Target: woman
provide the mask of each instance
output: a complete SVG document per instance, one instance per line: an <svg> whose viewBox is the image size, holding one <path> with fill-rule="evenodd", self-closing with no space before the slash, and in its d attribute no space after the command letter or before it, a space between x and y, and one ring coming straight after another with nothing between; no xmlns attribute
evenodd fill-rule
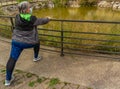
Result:
<svg viewBox="0 0 120 89"><path fill-rule="evenodd" d="M28 48L32 48L33 46L34 50L34 57L33 61L37 61L41 59L41 58L42 57L38 56L40 43L39 41L37 29L37 25L42 25L47 23L51 20L48 18L37 18L34 16L32 16L32 8L30 8L30 3L26 1L21 2L18 6L19 12L19 13L20 14L16 15L15 22L15 29L13 31L12 38L11 51L9 59L6 66L6 76L5 85L8 86L9 86L14 78L12 75L15 65L18 59L18 58L23 50L24 49Z"/></svg>

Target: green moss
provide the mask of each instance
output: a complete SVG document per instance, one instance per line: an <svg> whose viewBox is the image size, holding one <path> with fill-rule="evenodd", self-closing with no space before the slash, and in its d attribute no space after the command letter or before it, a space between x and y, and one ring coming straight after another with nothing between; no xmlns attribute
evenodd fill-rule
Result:
<svg viewBox="0 0 120 89"><path fill-rule="evenodd" d="M23 73L23 71L19 70L16 69L15 72L19 73Z"/></svg>
<svg viewBox="0 0 120 89"><path fill-rule="evenodd" d="M4 69L0 70L0 73L5 73L6 71L7 70Z"/></svg>
<svg viewBox="0 0 120 89"><path fill-rule="evenodd" d="M61 81L57 78L52 78L49 83L50 88L51 87L59 83Z"/></svg>
<svg viewBox="0 0 120 89"><path fill-rule="evenodd" d="M38 78L37 81L38 83L42 83L43 81L43 79L42 78Z"/></svg>
<svg viewBox="0 0 120 89"><path fill-rule="evenodd" d="M89 89L94 89L92 88L86 88Z"/></svg>
<svg viewBox="0 0 120 89"><path fill-rule="evenodd" d="M27 78L31 78L33 75L34 74L28 73L26 74Z"/></svg>
<svg viewBox="0 0 120 89"><path fill-rule="evenodd" d="M29 86L32 87L35 85L35 81L31 81L30 83L29 81Z"/></svg>

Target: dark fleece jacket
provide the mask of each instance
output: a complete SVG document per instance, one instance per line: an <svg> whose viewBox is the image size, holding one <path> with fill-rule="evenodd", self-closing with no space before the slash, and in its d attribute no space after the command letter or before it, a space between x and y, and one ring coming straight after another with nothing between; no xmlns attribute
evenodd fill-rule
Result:
<svg viewBox="0 0 120 89"><path fill-rule="evenodd" d="M12 39L13 40L17 41L18 42L26 43L31 44L35 44L39 42L38 31L37 30L37 26L40 25L46 24L50 21L49 20L48 18L36 18L35 16L31 16L30 21L26 21L25 19L21 18L19 14L17 16L16 14L15 23L15 29L13 30Z"/></svg>

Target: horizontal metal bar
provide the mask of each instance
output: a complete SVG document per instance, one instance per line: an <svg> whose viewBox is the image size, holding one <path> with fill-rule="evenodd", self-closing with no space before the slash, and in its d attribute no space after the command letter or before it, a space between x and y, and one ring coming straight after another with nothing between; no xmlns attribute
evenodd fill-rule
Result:
<svg viewBox="0 0 120 89"><path fill-rule="evenodd" d="M67 20L55 19L51 19L51 21L56 21L69 22L76 22L89 23L100 23L113 24L120 24L120 21L104 21L100 20L102 21L96 20L97 21L93 20L95 21L91 20Z"/></svg>
<svg viewBox="0 0 120 89"><path fill-rule="evenodd" d="M56 19L50 19L50 21L56 21L69 22L77 22L90 23L102 23L115 24L120 24L120 21L108 21L96 20L92 21L94 20L68 20ZM16 18L13 16L8 16L0 15L0 17L9 18Z"/></svg>
<svg viewBox="0 0 120 89"><path fill-rule="evenodd" d="M61 36L57 36L44 34L38 34L41 36L48 36L52 37L61 38Z"/></svg>
<svg viewBox="0 0 120 89"><path fill-rule="evenodd" d="M91 23L102 23L115 24L120 24L120 21L108 21L96 20L92 21L94 20L67 20L55 19L51 19L51 21L56 21L69 22L78 22Z"/></svg>
<svg viewBox="0 0 120 89"><path fill-rule="evenodd" d="M96 41L109 42L113 42L120 43L120 40L103 40L97 39L85 38L81 38L71 37L67 37L63 36L65 37L63 38L70 39L83 40L87 40ZM43 34L39 34L39 35L44 36L48 36L52 37L61 38L61 36L56 36Z"/></svg>
<svg viewBox="0 0 120 89"><path fill-rule="evenodd" d="M83 34L90 34L94 35L92 34L99 35L107 35L116 36L120 36L120 34L113 34L101 33L88 32L81 32L69 31L65 31L65 30L62 32L70 33ZM44 28L38 28L38 30L51 31L56 32L60 32L62 31L56 30L55 30Z"/></svg>
<svg viewBox="0 0 120 89"><path fill-rule="evenodd" d="M60 43L62 42L50 40L46 40L40 39L40 41L46 41L51 42Z"/></svg>
<svg viewBox="0 0 120 89"><path fill-rule="evenodd" d="M13 27L11 25L0 24L0 26L2 26Z"/></svg>
<svg viewBox="0 0 120 89"><path fill-rule="evenodd" d="M69 52L65 52L64 50L64 55L65 53L68 54L81 55L89 56L100 57L112 59L116 59L120 60L120 57L115 57L108 55L110 56L102 55L97 55L89 54L81 53Z"/></svg>
<svg viewBox="0 0 120 89"><path fill-rule="evenodd" d="M105 51L99 50L87 49L77 49L73 48L75 49L71 48L63 48L66 49L78 51L89 51L96 52L107 53L111 54L115 53L116 54L120 54L120 52L115 52ZM55 41L49 40L45 40L51 42L57 42ZM46 46L50 46L51 45L44 45ZM61 46L57 47L57 48L61 48L59 47ZM42 41L44 41L43 39ZM60 43L59 41L58 43ZM51 47L52 47L53 46L51 46ZM56 47L56 46L55 45L55 47Z"/></svg>
<svg viewBox="0 0 120 89"><path fill-rule="evenodd" d="M120 48L120 46L115 46L103 45L91 44L82 44L70 42L62 42L65 44L70 44L75 45L86 46L90 46L101 47L114 48Z"/></svg>
<svg viewBox="0 0 120 89"><path fill-rule="evenodd" d="M0 28L0 30L7 30L8 32L8 29L4 28ZM11 31L10 29L9 31Z"/></svg>
<svg viewBox="0 0 120 89"><path fill-rule="evenodd" d="M16 18L14 16L10 16L0 15L0 17L5 18Z"/></svg>
<svg viewBox="0 0 120 89"><path fill-rule="evenodd" d="M53 50L44 48L40 48L41 50L45 50L54 52L58 52L59 54L60 51Z"/></svg>
<svg viewBox="0 0 120 89"><path fill-rule="evenodd" d="M118 40L104 40L96 39L86 38L82 38L70 37L63 37L69 39L70 39L83 40L87 40L96 41L109 42L113 42L120 43L120 41Z"/></svg>
<svg viewBox="0 0 120 89"><path fill-rule="evenodd" d="M60 32L62 31L50 29L44 28L38 28L38 30L50 31L56 32Z"/></svg>
<svg viewBox="0 0 120 89"><path fill-rule="evenodd" d="M96 52L101 53L114 54L120 54L120 52L113 52L100 50L87 49L79 48L65 48L64 46L64 49L77 51L83 51Z"/></svg>
<svg viewBox="0 0 120 89"><path fill-rule="evenodd" d="M67 33L71 33L84 34L90 34L94 35L92 34L99 35L107 35L116 36L120 36L120 34L110 34L104 33L100 33L88 32L81 32L69 31L62 31Z"/></svg>
<svg viewBox="0 0 120 89"><path fill-rule="evenodd" d="M70 44L74 45L87 46L96 46L94 47L98 46L96 47L101 47L114 48L120 48L120 46L115 46L103 45L90 44L82 44L70 42L63 42L63 44ZM51 42L60 43L62 42L50 40L46 40L40 39L40 41L46 41Z"/></svg>
<svg viewBox="0 0 120 89"><path fill-rule="evenodd" d="M41 43L41 45L48 46L49 47L60 48L62 47L58 46L53 46L46 44Z"/></svg>
<svg viewBox="0 0 120 89"><path fill-rule="evenodd" d="M88 56L101 57L112 59L116 59L120 60L120 57L115 57L108 55L95 55L91 54L81 53L69 52L64 51L64 54L68 54L81 55ZM51 51L54 52L58 52L59 54L60 51L53 50L49 49L41 48L41 50Z"/></svg>

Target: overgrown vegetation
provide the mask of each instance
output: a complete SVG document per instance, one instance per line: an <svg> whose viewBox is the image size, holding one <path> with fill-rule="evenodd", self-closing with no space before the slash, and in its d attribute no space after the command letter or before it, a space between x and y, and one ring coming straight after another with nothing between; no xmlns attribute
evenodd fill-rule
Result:
<svg viewBox="0 0 120 89"><path fill-rule="evenodd" d="M6 70L4 69L0 69L0 73L1 73L5 74L6 72Z"/></svg>
<svg viewBox="0 0 120 89"><path fill-rule="evenodd" d="M0 7L0 15L3 15L4 14L2 10L1 9Z"/></svg>
<svg viewBox="0 0 120 89"><path fill-rule="evenodd" d="M19 3L23 1L34 1L32 0L17 0L18 3L19 1Z"/></svg>
<svg viewBox="0 0 120 89"><path fill-rule="evenodd" d="M52 78L49 83L49 87L52 87L61 82L60 81L58 78Z"/></svg>
<svg viewBox="0 0 120 89"><path fill-rule="evenodd" d="M35 85L35 81L31 81L30 83L29 81L29 86L32 87Z"/></svg>
<svg viewBox="0 0 120 89"><path fill-rule="evenodd" d="M79 4L85 6L90 6L94 5L99 1L95 0L79 0L78 3ZM54 2L55 6L59 6L57 7L61 6L65 6L66 3L70 1L73 1L71 0L50 0Z"/></svg>
<svg viewBox="0 0 120 89"><path fill-rule="evenodd" d="M57 7L61 6L64 6L65 4L68 0L51 0L54 2L55 6L59 6Z"/></svg>
<svg viewBox="0 0 120 89"><path fill-rule="evenodd" d="M99 0L79 0L78 3L83 6L91 6L96 5L98 1L101 1ZM50 0L54 2L55 6L59 7L60 6L65 6L65 4L69 1L73 1L71 0ZM33 0L17 0L18 2L27 1L35 1ZM108 1L112 1L110 0L105 0Z"/></svg>
<svg viewBox="0 0 120 89"><path fill-rule="evenodd" d="M4 18L0 18L1 23L0 21L1 25L0 26L0 36L2 36L7 38L11 38L12 32L12 30L10 24L11 24L9 19L7 18L2 19Z"/></svg>
<svg viewBox="0 0 120 89"><path fill-rule="evenodd" d="M98 1L96 0L80 0L79 3L84 6L91 6L96 5Z"/></svg>

